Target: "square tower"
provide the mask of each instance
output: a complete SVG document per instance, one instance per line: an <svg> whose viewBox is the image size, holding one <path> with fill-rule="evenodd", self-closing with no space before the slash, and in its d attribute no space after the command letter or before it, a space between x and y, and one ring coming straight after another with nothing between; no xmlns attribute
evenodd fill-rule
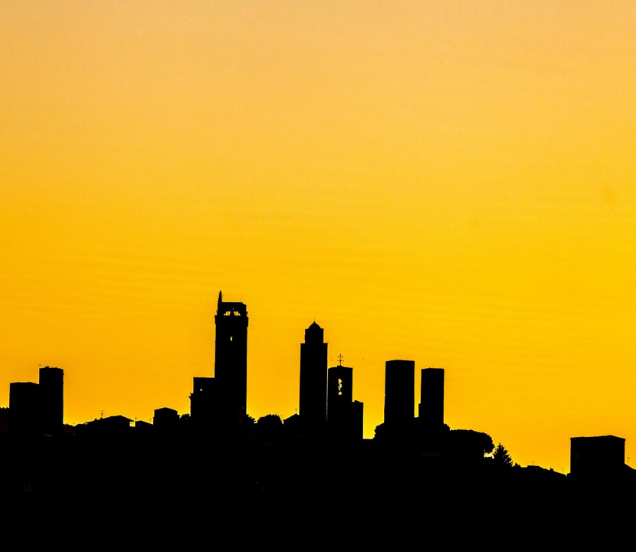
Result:
<svg viewBox="0 0 636 552"><path fill-rule="evenodd" d="M215 316L216 333L215 352L215 376L220 409L221 421L231 423L241 421L246 412L247 382L247 333L248 321L246 304L238 302L223 302L221 291L219 295L217 312Z"/></svg>
<svg viewBox="0 0 636 552"><path fill-rule="evenodd" d="M325 425L326 420L327 396L327 354L328 344L324 342L324 330L314 321L305 331L305 343L301 343L300 368L299 414L303 422L315 426Z"/></svg>
<svg viewBox="0 0 636 552"><path fill-rule="evenodd" d="M419 407L419 417L425 425L432 427L441 426L444 424L444 369L440 368L427 368L421 370L421 401Z"/></svg>
<svg viewBox="0 0 636 552"><path fill-rule="evenodd" d="M64 399L63 384L64 374L62 368L51 367L47 366L39 369L39 384L40 392L42 428L44 434L57 435L61 434L63 430L63 421Z"/></svg>
<svg viewBox="0 0 636 552"><path fill-rule="evenodd" d="M352 400L353 372L352 368L340 365L328 369L327 425L328 434L335 440L346 442L357 441L363 439L363 403Z"/></svg>
<svg viewBox="0 0 636 552"><path fill-rule="evenodd" d="M392 424L399 423L407 423L414 419L414 393L415 365L414 361L408 360L390 360L386 362L384 422Z"/></svg>

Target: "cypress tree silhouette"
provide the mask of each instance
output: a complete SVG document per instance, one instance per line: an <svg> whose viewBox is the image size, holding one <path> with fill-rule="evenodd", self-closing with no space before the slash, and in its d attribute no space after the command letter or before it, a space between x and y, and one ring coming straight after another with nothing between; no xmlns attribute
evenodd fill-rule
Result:
<svg viewBox="0 0 636 552"><path fill-rule="evenodd" d="M512 459L509 453L500 442L493 453L493 459L496 465L503 467L512 467L513 463Z"/></svg>

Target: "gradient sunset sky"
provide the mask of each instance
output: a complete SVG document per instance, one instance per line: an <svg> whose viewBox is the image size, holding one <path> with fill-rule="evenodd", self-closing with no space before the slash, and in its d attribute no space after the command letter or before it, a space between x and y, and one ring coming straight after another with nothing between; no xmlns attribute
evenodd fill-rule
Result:
<svg viewBox="0 0 636 552"><path fill-rule="evenodd" d="M187 414L193 376L214 376L214 317L219 290L227 301L245 302L248 310L248 414L291 416L298 407L300 343L314 319L324 329L331 363L353 367L353 396L364 403L365 438L383 421L385 360L415 360L417 405L420 368L446 368L445 420L451 428L485 431L521 465L535 464L568 473L571 437L612 434L625 438L628 463L636 467L636 6L633 1L211 1L23 1L0 1L0 406L8 406L10 381L38 381L38 366L58 366L65 371L65 422L75 424L114 414L150 422L155 408L168 407Z"/></svg>

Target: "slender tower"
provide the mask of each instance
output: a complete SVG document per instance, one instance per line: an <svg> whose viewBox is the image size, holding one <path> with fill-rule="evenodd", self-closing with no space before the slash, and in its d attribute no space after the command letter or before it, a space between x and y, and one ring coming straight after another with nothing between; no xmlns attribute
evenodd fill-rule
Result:
<svg viewBox="0 0 636 552"><path fill-rule="evenodd" d="M353 379L353 368L342 366L342 355L339 365L328 369L327 394L327 430L331 437L339 440L352 441L363 440L363 403L352 399Z"/></svg>
<svg viewBox="0 0 636 552"><path fill-rule="evenodd" d="M346 425L349 423L350 408L353 401L352 397L353 371L352 367L347 367L340 365L328 369L328 407L327 411L328 421L332 427Z"/></svg>
<svg viewBox="0 0 636 552"><path fill-rule="evenodd" d="M32 436L41 433L40 399L39 384L32 382L10 382L9 409L9 430L11 434L22 436Z"/></svg>
<svg viewBox="0 0 636 552"><path fill-rule="evenodd" d="M384 422L394 424L404 424L413 420L414 416L415 363L411 360L386 360Z"/></svg>
<svg viewBox="0 0 636 552"><path fill-rule="evenodd" d="M421 402L419 406L419 418L428 426L442 426L444 423L444 369L440 368L427 368L421 370Z"/></svg>
<svg viewBox="0 0 636 552"><path fill-rule="evenodd" d="M215 375L219 404L220 421L232 423L240 421L246 412L247 382L247 333L248 321L246 304L238 302L224 302L220 291L219 295L217 313L215 317L216 331L215 356Z"/></svg>
<svg viewBox="0 0 636 552"><path fill-rule="evenodd" d="M305 331L305 343L301 343L300 364L300 381L299 414L304 423L314 426L324 425L326 421L327 379L327 354L328 344L324 342L324 330L314 321Z"/></svg>
<svg viewBox="0 0 636 552"><path fill-rule="evenodd" d="M40 398L41 404L40 408L42 423L42 429L45 434L57 435L62 433L63 429L63 407L64 403L63 396L63 384L64 374L62 368L51 367L47 366L39 369L39 378Z"/></svg>

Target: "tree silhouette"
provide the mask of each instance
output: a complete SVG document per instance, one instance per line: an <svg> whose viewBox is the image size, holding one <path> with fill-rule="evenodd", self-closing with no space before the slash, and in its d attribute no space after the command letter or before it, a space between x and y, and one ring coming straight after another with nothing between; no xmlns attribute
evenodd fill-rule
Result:
<svg viewBox="0 0 636 552"><path fill-rule="evenodd" d="M499 443L494 452L492 457L496 465L503 467L512 467L513 463L512 459L509 453L505 447L500 443Z"/></svg>
<svg viewBox="0 0 636 552"><path fill-rule="evenodd" d="M258 419L255 424L257 429L263 431L281 431L283 424L282 420L279 415L273 414L268 414Z"/></svg>
<svg viewBox="0 0 636 552"><path fill-rule="evenodd" d="M472 456L483 459L485 454L490 454L494 448L494 444L491 437L486 433L469 430L458 429L448 432L447 443L452 448L465 454L468 453Z"/></svg>

